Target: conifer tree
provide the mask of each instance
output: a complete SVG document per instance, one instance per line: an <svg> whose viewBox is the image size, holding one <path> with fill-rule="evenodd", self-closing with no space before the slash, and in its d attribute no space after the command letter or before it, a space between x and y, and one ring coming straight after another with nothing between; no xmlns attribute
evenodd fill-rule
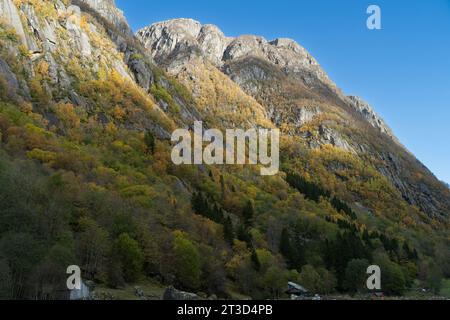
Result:
<svg viewBox="0 0 450 320"><path fill-rule="evenodd" d="M231 245L233 244L234 238L234 234L233 225L230 217L228 215L228 217L224 219L224 225L223 223L224 231L224 239Z"/></svg>
<svg viewBox="0 0 450 320"><path fill-rule="evenodd" d="M251 200L249 200L244 208L243 212L244 222L246 227L251 227L253 223L254 212L254 208L253 204Z"/></svg>
<svg viewBox="0 0 450 320"><path fill-rule="evenodd" d="M252 247L251 259L253 266L256 271L260 271L261 268L261 264L258 257L256 250L253 248Z"/></svg>
<svg viewBox="0 0 450 320"><path fill-rule="evenodd" d="M156 145L156 143L154 135L149 131L147 131L144 138L145 143L147 147L147 151L151 154L154 154Z"/></svg>
<svg viewBox="0 0 450 320"><path fill-rule="evenodd" d="M291 241L289 233L287 229L288 228L284 228L281 235L280 244L280 252L286 259L290 267L296 267L298 266L293 266L296 264L297 260L295 249L292 244Z"/></svg>

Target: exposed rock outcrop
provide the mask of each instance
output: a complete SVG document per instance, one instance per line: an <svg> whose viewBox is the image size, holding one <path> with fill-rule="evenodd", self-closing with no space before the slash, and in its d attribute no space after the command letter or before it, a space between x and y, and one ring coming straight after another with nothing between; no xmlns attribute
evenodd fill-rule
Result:
<svg viewBox="0 0 450 320"><path fill-rule="evenodd" d="M0 19L14 28L15 31L20 39L23 45L27 45L27 41L23 27L18 10L12 0L0 0Z"/></svg>
<svg viewBox="0 0 450 320"><path fill-rule="evenodd" d="M419 207L431 216L443 216L450 206L439 202L429 186L435 178L427 169L420 166L416 167L429 181L418 184L405 169L418 161L401 144L385 122L370 105L360 98L353 96L347 97L329 78L314 58L303 47L293 40L284 38L268 41L261 36L245 35L234 38L226 37L220 29L213 25L204 25L192 19L177 19L153 24L138 31L137 36L152 57L154 61L175 76L180 76L194 87L193 91L196 96L202 94L198 87L198 76L191 69L202 68L211 63L237 84L247 94L253 97L264 109L266 117L278 127L283 128L286 134L295 137L300 137L306 145L313 149L329 144L358 156L371 158L375 167L397 188L408 203ZM391 153L400 154L397 158L378 155L379 149L390 149ZM383 166L376 165L381 161Z"/></svg>
<svg viewBox="0 0 450 320"><path fill-rule="evenodd" d="M5 80L7 85L8 85L9 90L9 94L15 95L19 89L19 83L16 76L11 70L9 66L4 60L0 58L0 77L1 77Z"/></svg>
<svg viewBox="0 0 450 320"><path fill-rule="evenodd" d="M66 23L66 28L70 34L76 47L78 52L79 52L84 56L88 57L91 56L92 52L91 44L90 43L89 38L86 33L82 30L81 29L75 14L72 19L68 19Z"/></svg>
<svg viewBox="0 0 450 320"><path fill-rule="evenodd" d="M93 9L99 13L102 17L108 21L113 25L120 31L127 34L131 35L132 33L127 21L122 11L117 8L114 0L77 0L71 2L76 3L84 3L88 5Z"/></svg>
<svg viewBox="0 0 450 320"><path fill-rule="evenodd" d="M163 300L187 301L194 300L200 300L199 296L193 293L184 292L176 289L173 287L168 287L164 293L163 298Z"/></svg>
<svg viewBox="0 0 450 320"><path fill-rule="evenodd" d="M269 42L262 37L246 35L235 38L226 37L218 27L213 25L202 25L193 19L175 19L154 24L138 31L137 35L158 63L170 57L174 57L180 52L189 48L193 51L197 50L217 66L221 67L227 62L250 56L259 57L283 69L286 73L302 77L312 82L314 77L333 85L317 62L306 50L293 40L287 39L277 39Z"/></svg>
<svg viewBox="0 0 450 320"><path fill-rule="evenodd" d="M359 97L353 96L349 96L350 105L358 112L362 115L365 120L374 127L378 129L383 133L387 135L393 139L393 140L397 141L397 139L390 128L385 122L374 110L366 101Z"/></svg>
<svg viewBox="0 0 450 320"><path fill-rule="evenodd" d="M320 125L319 130L319 139L310 140L310 145L312 148L316 148L322 145L326 145L328 144L344 150L352 153L356 155L356 152L352 146L341 136L341 134L330 128L324 125Z"/></svg>

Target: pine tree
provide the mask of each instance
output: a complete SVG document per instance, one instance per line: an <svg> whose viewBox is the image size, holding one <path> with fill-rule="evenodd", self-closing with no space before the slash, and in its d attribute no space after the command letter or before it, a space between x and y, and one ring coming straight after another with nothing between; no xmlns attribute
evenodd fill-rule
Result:
<svg viewBox="0 0 450 320"><path fill-rule="evenodd" d="M298 267L294 265L297 263L297 259L295 249L292 245L289 233L287 229L288 228L284 228L281 235L280 244L280 252L286 259L290 267Z"/></svg>
<svg viewBox="0 0 450 320"><path fill-rule="evenodd" d="M149 131L147 131L144 138L145 143L147 147L147 151L152 154L154 154L155 150L156 143L154 135Z"/></svg>
<svg viewBox="0 0 450 320"><path fill-rule="evenodd" d="M249 200L244 208L243 213L244 221L245 225L247 228L251 227L253 223L254 211L254 207L252 201Z"/></svg>
<svg viewBox="0 0 450 320"><path fill-rule="evenodd" d="M261 267L261 266L256 250L253 248L252 247L251 259L253 266L256 271L260 271Z"/></svg>
<svg viewBox="0 0 450 320"><path fill-rule="evenodd" d="M234 238L234 234L233 225L230 217L228 216L229 217L225 218L223 226L224 228L224 239L231 245L233 244Z"/></svg>
<svg viewBox="0 0 450 320"><path fill-rule="evenodd" d="M222 201L225 198L226 190L225 180L223 175L220 175L220 179L221 193Z"/></svg>
<svg viewBox="0 0 450 320"><path fill-rule="evenodd" d="M237 232L237 236L238 240L242 241L246 243L247 243L248 247L252 247L252 237L248 230L244 225L240 225Z"/></svg>

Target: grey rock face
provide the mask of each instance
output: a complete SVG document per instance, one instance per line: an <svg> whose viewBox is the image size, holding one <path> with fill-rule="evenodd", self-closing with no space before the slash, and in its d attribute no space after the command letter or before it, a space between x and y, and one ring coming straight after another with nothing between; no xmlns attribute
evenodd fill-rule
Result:
<svg viewBox="0 0 450 320"><path fill-rule="evenodd" d="M374 127L378 129L383 133L389 136L395 141L397 141L397 139L390 128L385 122L374 110L369 104L359 97L353 96L349 96L348 99L351 105L355 110L361 114L366 121Z"/></svg>
<svg viewBox="0 0 450 320"><path fill-rule="evenodd" d="M448 209L450 206L450 199L446 198L439 198L429 185L423 182L417 183L413 183L404 177L410 175L410 168L405 166L405 164L396 155L389 152L383 152L378 156L383 162L383 166L379 166L378 169L383 175L389 179L392 183L401 193L404 199L409 203L418 207L423 211L435 217L445 217L448 213ZM431 172L416 159L417 164L429 175L434 176Z"/></svg>
<svg viewBox="0 0 450 320"><path fill-rule="evenodd" d="M0 77L3 77L7 84L10 92L10 95L15 95L19 89L19 83L15 74L10 70L9 66L4 60L0 58Z"/></svg>
<svg viewBox="0 0 450 320"><path fill-rule="evenodd" d="M190 19L178 19L169 21L158 23L146 28L139 30L137 34L142 41L145 47L149 50L152 57L157 61L163 61L168 57L182 51L186 48L198 46L198 43L196 39L200 32L201 28L200 23Z"/></svg>
<svg viewBox="0 0 450 320"><path fill-rule="evenodd" d="M305 76L309 74L327 83L332 83L315 59L302 47L292 39L277 39L270 42L260 36L246 35L235 38L226 37L218 27L213 25L202 25L197 21L190 19L175 19L157 23L137 31L137 36L148 50L157 62L175 55L180 51L187 48L196 48L205 57L218 67L222 67L227 62L250 56L258 57L279 67L288 74Z"/></svg>
<svg viewBox="0 0 450 320"><path fill-rule="evenodd" d="M163 300L187 301L192 300L200 300L200 299L196 294L180 291L174 288L174 287L171 287L167 288L163 296Z"/></svg>
<svg viewBox="0 0 450 320"><path fill-rule="evenodd" d="M214 25L204 25L201 29L199 35L197 36L198 42L202 51L207 58L216 65L221 65L222 61L223 55L227 47L231 40L231 38L226 38L222 31L218 27Z"/></svg>
<svg viewBox="0 0 450 320"><path fill-rule="evenodd" d="M279 127L286 122L291 123L297 129L300 129L306 124L313 120L323 112L320 109L320 108L312 106L313 107L300 106L294 107L289 109L289 111L281 112L277 106L270 106L267 111L268 117ZM297 130L291 134L296 134L299 130Z"/></svg>
<svg viewBox="0 0 450 320"><path fill-rule="evenodd" d="M131 35L132 33L127 21L122 11L117 8L114 0L78 0L72 2L75 3L80 2L86 4L97 12L105 19L113 25L120 31L127 34Z"/></svg>
<svg viewBox="0 0 450 320"><path fill-rule="evenodd" d="M243 35L233 40L230 44L226 49L223 56L223 60L227 61L231 60L235 60L239 58L252 55L259 57L264 57L264 53L262 49L268 44L267 40L262 37L255 36L251 35Z"/></svg>
<svg viewBox="0 0 450 320"><path fill-rule="evenodd" d="M84 33L76 22L72 22L69 18L66 23L66 28L69 32L78 50L83 56L87 56L87 57L91 56L92 51L88 36Z"/></svg>
<svg viewBox="0 0 450 320"><path fill-rule="evenodd" d="M49 22L45 19L41 20L37 17L33 6L26 3L21 6L21 10L24 14L27 20L27 26L32 36L26 35L29 50L32 52L41 52L42 50L37 43L36 40L42 44L43 49L50 51L54 51L57 46L56 26L54 21Z"/></svg>
<svg viewBox="0 0 450 320"><path fill-rule="evenodd" d="M143 61L138 59L130 59L128 63L128 66L130 70L134 75L137 83L143 88L148 91L150 87L154 80L153 74L152 73Z"/></svg>
<svg viewBox="0 0 450 320"><path fill-rule="evenodd" d="M22 43L22 44L27 45L27 41L20 17L18 11L17 7L15 5L12 0L0 0L0 18L12 27L13 27Z"/></svg>
<svg viewBox="0 0 450 320"><path fill-rule="evenodd" d="M352 153L356 154L356 152L348 142L337 132L323 125L321 125L319 129L319 133L321 138L318 142L319 146L320 145L330 144L334 146Z"/></svg>

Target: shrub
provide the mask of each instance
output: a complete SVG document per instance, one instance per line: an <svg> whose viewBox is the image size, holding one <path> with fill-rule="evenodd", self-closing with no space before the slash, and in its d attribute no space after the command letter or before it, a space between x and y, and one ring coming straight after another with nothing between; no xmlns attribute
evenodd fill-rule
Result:
<svg viewBox="0 0 450 320"><path fill-rule="evenodd" d="M190 289L196 289L200 286L201 268L201 258L196 245L187 238L186 234L180 231L175 231L173 234L174 238L173 243L173 247L175 258L176 277L181 284L183 286Z"/></svg>

